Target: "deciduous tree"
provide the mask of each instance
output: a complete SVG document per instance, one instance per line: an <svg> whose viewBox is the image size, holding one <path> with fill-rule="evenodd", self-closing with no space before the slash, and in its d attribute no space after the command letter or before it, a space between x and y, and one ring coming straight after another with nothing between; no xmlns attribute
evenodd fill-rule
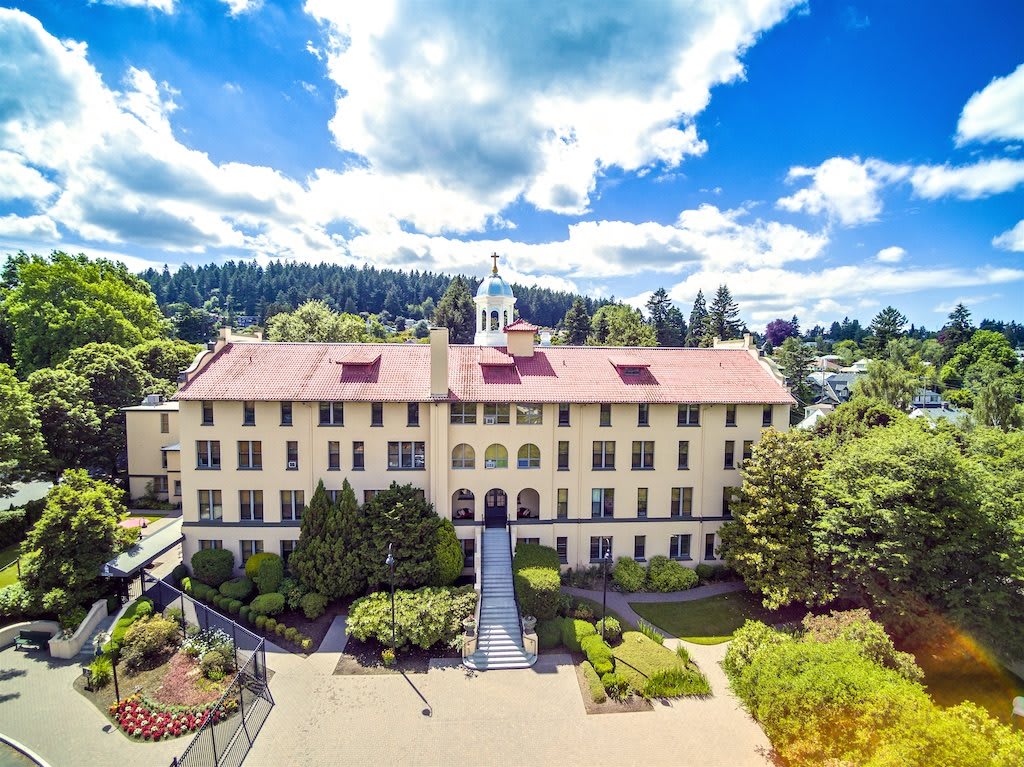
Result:
<svg viewBox="0 0 1024 767"><path fill-rule="evenodd" d="M798 401L804 405L810 404L813 399L813 394L807 379L813 369L815 354L813 349L804 345L798 338L791 336L784 341L781 347L776 352L775 358L786 378L788 387Z"/></svg>
<svg viewBox="0 0 1024 767"><path fill-rule="evenodd" d="M267 336L270 341L340 343L355 343L370 340L366 322L359 316L332 311L323 301L313 300L304 303L292 312L283 312L275 315L267 321Z"/></svg>
<svg viewBox="0 0 1024 767"><path fill-rule="evenodd" d="M594 345L621 346L657 346L657 340L654 329L644 322L638 310L622 304L608 304L599 308L595 313L592 320L593 331L591 341ZM603 327L607 327L607 332L603 333Z"/></svg>
<svg viewBox="0 0 1024 767"><path fill-rule="evenodd" d="M179 373L189 367L197 354L203 347L199 345L186 342L181 340L161 339L155 339L143 343L130 349L130 353L140 364L145 371L153 378L176 384Z"/></svg>
<svg viewBox="0 0 1024 767"><path fill-rule="evenodd" d="M34 399L41 424L41 431L48 452L47 469L55 479L68 468L79 468L91 465L103 451L104 440L100 420L90 396L90 382L83 377L65 368L44 368L31 373L27 382Z"/></svg>
<svg viewBox="0 0 1024 767"><path fill-rule="evenodd" d="M34 400L27 384L18 380L14 372L8 365L0 363L0 498L9 495L13 492L12 483L43 468L46 455L45 446L41 431L41 425Z"/></svg>

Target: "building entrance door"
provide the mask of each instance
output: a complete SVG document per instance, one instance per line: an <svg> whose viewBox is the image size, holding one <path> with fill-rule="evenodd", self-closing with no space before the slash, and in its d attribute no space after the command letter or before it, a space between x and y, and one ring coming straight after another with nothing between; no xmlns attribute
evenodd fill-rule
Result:
<svg viewBox="0 0 1024 767"><path fill-rule="evenodd" d="M497 489L490 489L485 496L485 506L484 513L485 527L504 527L507 522L507 497L503 490Z"/></svg>

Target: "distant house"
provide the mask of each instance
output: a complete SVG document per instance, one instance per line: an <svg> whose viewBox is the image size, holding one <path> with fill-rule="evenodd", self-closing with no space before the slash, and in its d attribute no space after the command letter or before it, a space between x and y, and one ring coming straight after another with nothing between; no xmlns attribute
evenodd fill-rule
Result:
<svg viewBox="0 0 1024 767"><path fill-rule="evenodd" d="M911 410L909 414L910 418L915 419L926 418L934 424L943 421L947 421L956 425L960 425L968 420L971 416L965 411L956 409L947 403L942 403L941 407L918 407Z"/></svg>
<svg viewBox="0 0 1024 767"><path fill-rule="evenodd" d="M872 361L865 358L862 358L849 366L840 368L841 372L858 373L866 373L868 364Z"/></svg>
<svg viewBox="0 0 1024 767"><path fill-rule="evenodd" d="M821 355L815 359L815 366L818 370L839 372L841 368L841 358L837 355L830 355Z"/></svg>
<svg viewBox="0 0 1024 767"><path fill-rule="evenodd" d="M794 428L802 430L809 430L815 427L816 424L834 410L834 406L826 403L811 405L805 408L805 418L796 424Z"/></svg>
<svg viewBox="0 0 1024 767"><path fill-rule="evenodd" d="M806 380L813 390L817 402L837 405L847 402L851 398L853 385L862 374L849 372L836 373L825 371L818 371L808 375Z"/></svg>
<svg viewBox="0 0 1024 767"><path fill-rule="evenodd" d="M247 328L259 324L259 317L252 315L234 315L234 326L239 329Z"/></svg>
<svg viewBox="0 0 1024 767"><path fill-rule="evenodd" d="M924 408L943 408L950 404L945 402L939 393L925 389L920 388L914 396L911 403L911 409Z"/></svg>

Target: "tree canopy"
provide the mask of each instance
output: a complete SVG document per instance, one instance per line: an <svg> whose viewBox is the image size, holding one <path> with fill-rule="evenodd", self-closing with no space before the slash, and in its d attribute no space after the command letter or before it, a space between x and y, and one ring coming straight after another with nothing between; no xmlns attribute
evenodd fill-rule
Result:
<svg viewBox="0 0 1024 767"><path fill-rule="evenodd" d="M8 365L0 363L0 498L11 494L13 490L12 483L43 467L46 454L40 421L36 411L36 406L28 385L18 380L13 371Z"/></svg>
<svg viewBox="0 0 1024 767"><path fill-rule="evenodd" d="M471 295L462 277L457 277L452 280L436 308L433 319L435 326L448 328L450 342L457 344L472 344L475 336L475 306Z"/></svg>
<svg viewBox="0 0 1024 767"><path fill-rule="evenodd" d="M723 341L739 337L743 326L739 316L739 309L737 304L733 299L730 291L727 285L719 285L708 311L708 332L711 337L704 345L710 346L715 337Z"/></svg>
<svg viewBox="0 0 1024 767"><path fill-rule="evenodd" d="M593 345L618 346L657 346L656 331L644 321L639 311L623 304L606 304L596 311L591 322L592 330L589 342Z"/></svg>
<svg viewBox="0 0 1024 767"><path fill-rule="evenodd" d="M584 345L590 333L591 327L591 317L582 299L576 298L566 313L562 323L565 334L565 345Z"/></svg>

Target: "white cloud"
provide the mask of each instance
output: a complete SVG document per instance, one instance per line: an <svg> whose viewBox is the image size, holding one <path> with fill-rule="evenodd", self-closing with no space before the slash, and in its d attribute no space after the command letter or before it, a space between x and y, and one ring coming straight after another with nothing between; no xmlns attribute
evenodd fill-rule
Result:
<svg viewBox="0 0 1024 767"><path fill-rule="evenodd" d="M971 141L1024 140L1024 63L1012 73L1004 77L995 78L982 90L973 94L962 110L957 128L956 142L959 146Z"/></svg>
<svg viewBox="0 0 1024 767"><path fill-rule="evenodd" d="M0 150L0 200L13 200L17 199L40 200L49 197L57 191L57 187L47 179L36 169L28 165L24 157L18 153Z"/></svg>
<svg viewBox="0 0 1024 767"><path fill-rule="evenodd" d="M1002 294L996 293L991 294L963 296L955 298L947 302L941 303L932 308L934 312L947 315L953 311L959 303L973 309L978 304L979 304L1002 297Z"/></svg>
<svg viewBox="0 0 1024 767"><path fill-rule="evenodd" d="M222 87L228 93L234 95L240 94L244 91L240 84L233 82L225 82Z"/></svg>
<svg viewBox="0 0 1024 767"><path fill-rule="evenodd" d="M254 12L263 6L263 0L221 0L221 2L228 6L228 11L229 15L236 17L244 14Z"/></svg>
<svg viewBox="0 0 1024 767"><path fill-rule="evenodd" d="M992 244L998 248L1015 252L1024 252L1024 218L1011 229L1004 232L993 239Z"/></svg>
<svg viewBox="0 0 1024 767"><path fill-rule="evenodd" d="M990 159L966 166L954 167L948 165L936 166L918 166L909 177L916 195L930 200L946 196L955 196L961 199L972 200L1010 191L1024 182L1024 160Z"/></svg>
<svg viewBox="0 0 1024 767"><path fill-rule="evenodd" d="M906 251L902 247L896 246L889 246L879 251L876 255L877 261L885 263L896 263L902 260L906 256Z"/></svg>
<svg viewBox="0 0 1024 767"><path fill-rule="evenodd" d="M176 0L89 0L90 4L94 4L98 2L102 4L120 7L139 8L145 8L157 10L170 14L175 11Z"/></svg>
<svg viewBox="0 0 1024 767"><path fill-rule="evenodd" d="M22 217L11 214L0 218L0 238L9 238L17 240L44 241L58 241L60 237L54 221L47 216L37 215Z"/></svg>
<svg viewBox="0 0 1024 767"><path fill-rule="evenodd" d="M811 179L811 185L777 201L778 207L791 212L802 211L813 214L826 213L829 218L847 226L876 220L883 206L880 194L885 185L906 176L906 169L872 158L862 161L858 156L850 158L832 157L816 167L792 167L787 176L787 181L796 182L802 179Z"/></svg>

